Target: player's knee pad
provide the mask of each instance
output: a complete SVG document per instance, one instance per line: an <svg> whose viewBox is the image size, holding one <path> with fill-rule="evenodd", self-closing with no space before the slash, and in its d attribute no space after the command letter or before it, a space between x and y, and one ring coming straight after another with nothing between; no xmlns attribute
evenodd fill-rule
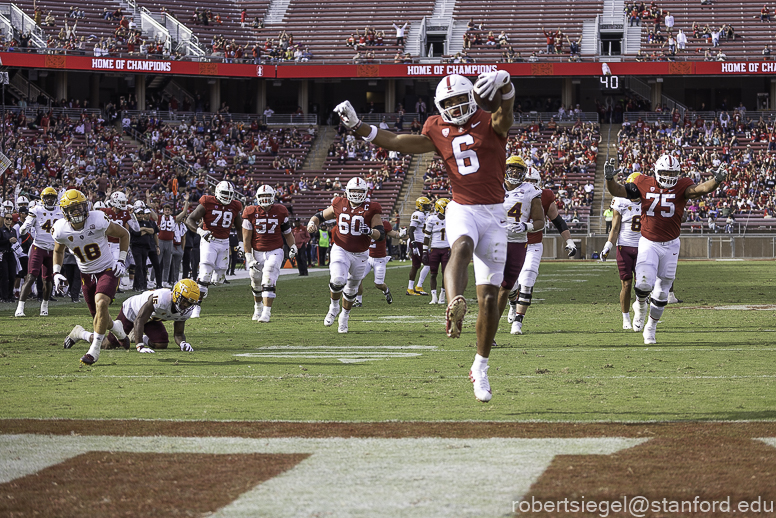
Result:
<svg viewBox="0 0 776 518"><path fill-rule="evenodd" d="M668 301L667 296L664 301L654 297L650 297L650 300L649 298L651 304L657 307L665 307L668 303Z"/></svg>
<svg viewBox="0 0 776 518"><path fill-rule="evenodd" d="M262 285L262 273L254 268L249 268L249 274L251 285L254 290L260 289Z"/></svg>
<svg viewBox="0 0 776 518"><path fill-rule="evenodd" d="M329 284L331 292L334 293L342 293L345 287L345 282L339 283L334 282L330 282Z"/></svg>
<svg viewBox="0 0 776 518"><path fill-rule="evenodd" d="M348 291L344 291L343 293L343 297L350 302L351 302L355 301L357 296L357 292L349 293Z"/></svg>
<svg viewBox="0 0 776 518"><path fill-rule="evenodd" d="M262 296L266 298L275 298L276 296L276 287L271 285L263 285L262 288Z"/></svg>
<svg viewBox="0 0 776 518"><path fill-rule="evenodd" d="M650 295L652 291L652 287L644 284L636 284L634 290L639 300L643 300L647 299Z"/></svg>
<svg viewBox="0 0 776 518"><path fill-rule="evenodd" d="M519 291L517 300L518 304L526 306L530 306L532 297L533 287L525 286L520 286L518 289Z"/></svg>
<svg viewBox="0 0 776 518"><path fill-rule="evenodd" d="M518 284L513 290L509 292L508 296L508 300L513 301L513 302L517 300L518 294L519 296L520 285Z"/></svg>

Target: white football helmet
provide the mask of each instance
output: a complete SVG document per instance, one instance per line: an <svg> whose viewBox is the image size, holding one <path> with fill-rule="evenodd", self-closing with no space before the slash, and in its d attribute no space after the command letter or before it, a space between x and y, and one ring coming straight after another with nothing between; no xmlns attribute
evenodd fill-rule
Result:
<svg viewBox="0 0 776 518"><path fill-rule="evenodd" d="M526 172L523 180L526 182L533 183L538 186L541 181L541 176L539 172L536 168L529 166Z"/></svg>
<svg viewBox="0 0 776 518"><path fill-rule="evenodd" d="M107 208L107 206L104 202L100 201L98 201L93 204L93 208L94 210L98 210L102 209Z"/></svg>
<svg viewBox="0 0 776 518"><path fill-rule="evenodd" d="M256 204L260 206L265 210L267 210L274 204L275 200L275 191L270 185L264 184L258 188L255 196Z"/></svg>
<svg viewBox="0 0 776 518"><path fill-rule="evenodd" d="M473 92L474 88L472 82L465 77L456 74L452 74L447 76L437 85L434 102L442 118L445 122L457 125L463 125L477 111L477 105L475 101ZM445 108L444 103L445 100L462 95L466 95L468 100L459 104ZM459 115L454 115L454 111L459 111Z"/></svg>
<svg viewBox="0 0 776 518"><path fill-rule="evenodd" d="M7 214L12 213L14 210L14 204L11 200L7 200L2 203L3 214Z"/></svg>
<svg viewBox="0 0 776 518"><path fill-rule="evenodd" d="M658 184L663 188L669 188L674 187L677 183L681 169L679 160L675 157L670 155L664 154L656 161L654 166L655 172L655 177Z"/></svg>
<svg viewBox="0 0 776 518"><path fill-rule="evenodd" d="M225 180L218 183L215 189L215 196L217 200L221 203L225 205L229 205L235 198L235 190L231 182Z"/></svg>
<svg viewBox="0 0 776 518"><path fill-rule="evenodd" d="M116 191L111 194L109 200L110 205L117 209L122 210L126 210L128 201L125 193L120 191Z"/></svg>
<svg viewBox="0 0 776 518"><path fill-rule="evenodd" d="M367 197L368 190L366 182L361 177L354 177L348 181L346 188L346 195L348 200L354 205L358 205L364 202Z"/></svg>
<svg viewBox="0 0 776 518"><path fill-rule="evenodd" d="M137 200L133 205L134 209L144 209L146 206L146 204L141 200Z"/></svg>
<svg viewBox="0 0 776 518"><path fill-rule="evenodd" d="M27 197L23 196L19 196L17 199L17 206L20 208L29 206L29 201Z"/></svg>

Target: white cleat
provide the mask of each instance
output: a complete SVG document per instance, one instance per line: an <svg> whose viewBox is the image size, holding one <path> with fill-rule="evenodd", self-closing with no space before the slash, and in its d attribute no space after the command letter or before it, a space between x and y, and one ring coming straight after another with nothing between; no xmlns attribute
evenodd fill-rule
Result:
<svg viewBox="0 0 776 518"><path fill-rule="evenodd" d="M201 306L198 305L193 308L190 318L199 318L201 313Z"/></svg>
<svg viewBox="0 0 776 518"><path fill-rule="evenodd" d="M522 322L515 321L511 323L513 324L512 325L510 333L513 335L522 335Z"/></svg>
<svg viewBox="0 0 776 518"><path fill-rule="evenodd" d="M445 296L443 295L441 296L440 296L438 301L437 304L440 305L445 305L446 303Z"/></svg>
<svg viewBox="0 0 776 518"><path fill-rule="evenodd" d="M516 314L516 307L511 304L509 304L509 310L507 320L510 324L514 322Z"/></svg>
<svg viewBox="0 0 776 518"><path fill-rule="evenodd" d="M631 322L629 322L623 321L623 327L622 325L623 330L632 330L632 326Z"/></svg>
<svg viewBox="0 0 776 518"><path fill-rule="evenodd" d="M262 307L255 307L254 310L252 318L253 321L258 321L261 316L263 311Z"/></svg>
<svg viewBox="0 0 776 518"><path fill-rule="evenodd" d="M650 319L644 328L643 333L644 341L645 345L656 344L656 332L657 322L654 322L654 320Z"/></svg>
<svg viewBox="0 0 776 518"><path fill-rule="evenodd" d="M24 317L26 316L23 309L19 308L18 307L14 315L16 317Z"/></svg>
<svg viewBox="0 0 776 518"><path fill-rule="evenodd" d="M324 326L328 327L332 326L335 320L340 309L339 307L334 308L330 307L328 312L324 320Z"/></svg>
<svg viewBox="0 0 776 518"><path fill-rule="evenodd" d="M342 311L339 316L338 323L338 333L348 333L348 327L349 315L344 311Z"/></svg>
<svg viewBox="0 0 776 518"><path fill-rule="evenodd" d="M41 308L40 311L39 315L42 316L48 316L48 309Z"/></svg>
<svg viewBox="0 0 776 518"><path fill-rule="evenodd" d="M634 310L634 315L632 324L634 332L642 331L647 314L648 305L644 302L643 308L637 299L632 306Z"/></svg>
<svg viewBox="0 0 776 518"><path fill-rule="evenodd" d="M266 323L270 322L270 314L263 312L262 312L260 316L257 320L258 320L258 322Z"/></svg>
<svg viewBox="0 0 776 518"><path fill-rule="evenodd" d="M491 400L492 395L487 373L489 366L487 366L482 370L471 368L469 378L473 384L475 397L479 402L487 402Z"/></svg>
<svg viewBox="0 0 776 518"><path fill-rule="evenodd" d="M64 343L64 348L68 349L72 348L74 344L81 340L82 340L83 333L85 330L82 326L76 325L65 340Z"/></svg>
<svg viewBox="0 0 776 518"><path fill-rule="evenodd" d="M437 299L432 297L431 302L430 300L429 305L434 305L438 304L438 303Z"/></svg>

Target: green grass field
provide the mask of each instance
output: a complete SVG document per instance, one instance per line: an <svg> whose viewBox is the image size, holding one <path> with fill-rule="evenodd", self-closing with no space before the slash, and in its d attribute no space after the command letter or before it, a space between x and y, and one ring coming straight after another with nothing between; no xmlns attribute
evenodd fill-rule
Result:
<svg viewBox="0 0 776 518"><path fill-rule="evenodd" d="M474 354L475 311L473 279L466 295L471 301L462 338L454 341L444 335L444 306L428 306L429 297L405 297L408 263L389 263L387 280L396 301L388 306L369 278L363 308L354 308L347 336L322 325L328 302L328 271L312 272L310 277L281 276L271 324L253 323L250 290L245 280L211 290L200 319L187 322L187 337L196 350L185 354L175 348L149 355L130 351L103 351L95 367L82 367L78 360L86 349L85 341L66 351L61 342L74 324L91 325L85 304L52 304L49 318L13 319L11 305L4 305L0 340L0 391L3 401L0 418L352 421L535 421L766 420L776 419L776 375L774 371L776 332L774 308L745 308L776 303L774 262L680 262L676 290L684 304L668 306L657 332L658 346L644 346L641 334L622 330L618 299L619 283L615 263L567 262L543 263L522 336L511 336L504 316L490 362L490 376L494 397L488 405L476 402L467 376ZM112 317L118 316L120 297L112 307ZM37 313L37 305L29 303L28 316Z"/></svg>

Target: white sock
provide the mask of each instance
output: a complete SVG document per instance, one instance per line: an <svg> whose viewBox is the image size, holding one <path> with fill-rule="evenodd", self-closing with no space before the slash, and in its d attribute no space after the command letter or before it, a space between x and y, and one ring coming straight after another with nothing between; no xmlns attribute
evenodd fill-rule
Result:
<svg viewBox="0 0 776 518"><path fill-rule="evenodd" d="M111 330L118 340L122 340L126 338L126 334L123 329L123 323L119 320L114 320Z"/></svg>
<svg viewBox="0 0 776 518"><path fill-rule="evenodd" d="M48 307L49 301L46 300L41 302L41 311L48 311Z"/></svg>
<svg viewBox="0 0 776 518"><path fill-rule="evenodd" d="M343 308L342 312L344 319L346 319L347 320L349 318L350 310L347 310Z"/></svg>
<svg viewBox="0 0 776 518"><path fill-rule="evenodd" d="M445 295L445 290L443 287L440 291L439 296L439 300L444 299Z"/></svg>
<svg viewBox="0 0 776 518"><path fill-rule="evenodd" d="M263 314L265 314L269 316L271 313L271 307L269 306L264 306L262 312L263 310Z"/></svg>
<svg viewBox="0 0 776 518"><path fill-rule="evenodd" d="M632 322L631 321L629 312L625 313L622 313L623 318L623 322L628 323Z"/></svg>
<svg viewBox="0 0 776 518"><path fill-rule="evenodd" d="M433 289L432 288L431 293L432 299L435 300L437 299L437 290Z"/></svg>
<svg viewBox="0 0 776 518"><path fill-rule="evenodd" d="M418 286L422 286L424 282L430 271L430 266L424 266L421 270L420 275L418 281Z"/></svg>
<svg viewBox="0 0 776 518"><path fill-rule="evenodd" d="M264 303L255 301L254 304L254 306L255 310L259 310L262 309Z"/></svg>
<svg viewBox="0 0 776 518"><path fill-rule="evenodd" d="M149 338L148 336L144 334L143 337L143 344L146 346L150 345L149 344Z"/></svg>
<svg viewBox="0 0 776 518"><path fill-rule="evenodd" d="M340 307L340 304L338 300L336 300L336 301L332 299L330 303L330 310L336 310L338 311Z"/></svg>
<svg viewBox="0 0 776 518"><path fill-rule="evenodd" d="M408 290L413 290L414 288L414 280L410 280L408 283Z"/></svg>
<svg viewBox="0 0 776 518"><path fill-rule="evenodd" d="M104 334L93 333L93 339L92 343L88 352L96 360L99 355L100 349L105 336Z"/></svg>
<svg viewBox="0 0 776 518"><path fill-rule="evenodd" d="M87 331L83 331L81 334L81 339L85 341L90 342L92 341L92 333Z"/></svg>
<svg viewBox="0 0 776 518"><path fill-rule="evenodd" d="M17 309L22 310L23 312L25 305L25 301L19 300L18 302Z"/></svg>
<svg viewBox="0 0 776 518"><path fill-rule="evenodd" d="M361 303L362 303L362 295L358 295L356 298L356 302Z"/></svg>
<svg viewBox="0 0 776 518"><path fill-rule="evenodd" d="M476 354L472 369L483 370L486 366L487 368L489 358Z"/></svg>

